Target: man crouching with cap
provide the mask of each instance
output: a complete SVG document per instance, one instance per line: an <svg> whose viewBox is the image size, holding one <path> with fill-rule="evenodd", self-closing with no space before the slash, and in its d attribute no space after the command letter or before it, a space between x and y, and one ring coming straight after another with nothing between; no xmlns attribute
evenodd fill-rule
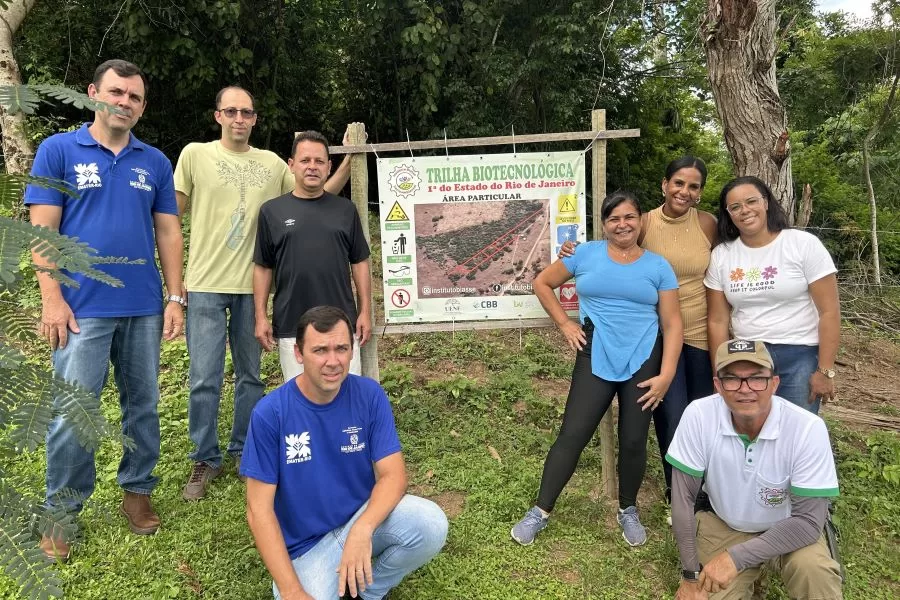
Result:
<svg viewBox="0 0 900 600"><path fill-rule="evenodd" d="M692 402L684 413L665 458L673 467L672 520L683 571L676 599L749 600L762 563L780 572L790 598L842 599L840 566L832 557L823 534L831 498L838 496L837 476L827 430L823 420L775 395L779 382L771 356L761 341L729 340L717 348L715 387L718 393ZM693 509L701 488L708 494L710 506Z"/></svg>

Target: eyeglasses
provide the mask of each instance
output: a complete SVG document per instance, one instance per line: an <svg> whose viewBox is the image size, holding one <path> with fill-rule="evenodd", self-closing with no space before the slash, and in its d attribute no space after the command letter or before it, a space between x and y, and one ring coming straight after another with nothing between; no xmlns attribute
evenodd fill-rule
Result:
<svg viewBox="0 0 900 600"><path fill-rule="evenodd" d="M257 114L255 110L246 108L240 109L229 107L222 109L218 109L218 112L222 113L228 118L235 118L239 112L243 118L248 119L252 118Z"/></svg>
<svg viewBox="0 0 900 600"><path fill-rule="evenodd" d="M742 203L734 203L727 206L726 209L730 214L739 214L744 207L752 209L758 206L760 206L763 201L763 197L752 197L747 199Z"/></svg>
<svg viewBox="0 0 900 600"><path fill-rule="evenodd" d="M747 377L727 376L723 376L718 378L724 391L739 391L745 381L751 391L761 391L766 390L772 377L768 376L753 376Z"/></svg>

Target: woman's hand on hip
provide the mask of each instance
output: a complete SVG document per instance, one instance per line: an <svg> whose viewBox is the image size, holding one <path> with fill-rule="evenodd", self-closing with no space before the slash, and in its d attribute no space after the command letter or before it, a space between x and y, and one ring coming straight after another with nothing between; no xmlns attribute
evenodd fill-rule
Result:
<svg viewBox="0 0 900 600"><path fill-rule="evenodd" d="M658 375L637 384L638 388L650 388L636 401L642 405L642 410L653 410L662 403L664 397L671 383L671 378L662 375Z"/></svg>
<svg viewBox="0 0 900 600"><path fill-rule="evenodd" d="M565 337L569 345L572 349L579 350L583 349L586 343L586 337L580 324L568 319L559 325L559 328Z"/></svg>

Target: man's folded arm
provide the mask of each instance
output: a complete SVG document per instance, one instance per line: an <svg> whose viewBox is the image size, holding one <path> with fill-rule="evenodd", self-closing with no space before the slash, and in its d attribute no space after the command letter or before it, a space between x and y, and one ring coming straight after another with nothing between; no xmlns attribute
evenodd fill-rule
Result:
<svg viewBox="0 0 900 600"><path fill-rule="evenodd" d="M815 543L822 534L828 512L829 499L824 497L807 497L791 494L791 516L780 521L762 534L746 542L730 547L728 551L738 570L757 566L770 559L784 555Z"/></svg>

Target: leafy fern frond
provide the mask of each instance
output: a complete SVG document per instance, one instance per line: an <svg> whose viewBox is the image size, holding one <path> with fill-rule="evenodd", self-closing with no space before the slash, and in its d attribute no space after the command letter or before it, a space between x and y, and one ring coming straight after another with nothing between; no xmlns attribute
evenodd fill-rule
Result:
<svg viewBox="0 0 900 600"><path fill-rule="evenodd" d="M35 322L32 317L11 301L11 293L0 293L0 331L8 338L12 338L24 340L34 336Z"/></svg>
<svg viewBox="0 0 900 600"><path fill-rule="evenodd" d="M87 94L60 85L44 84L35 84L30 86L35 92L73 106L79 109L86 109L92 111L106 111L116 113L120 112L120 109L112 105L91 99Z"/></svg>
<svg viewBox="0 0 900 600"><path fill-rule="evenodd" d="M0 105L11 115L22 113L29 115L34 114L42 101L41 96L32 89L31 86L19 85L6 85L0 87Z"/></svg>
<svg viewBox="0 0 900 600"><path fill-rule="evenodd" d="M5 572L16 584L23 597L39 598L62 597L61 583L52 564L46 561L29 526L35 511L29 502L7 485L0 483L0 546L0 564Z"/></svg>
<svg viewBox="0 0 900 600"><path fill-rule="evenodd" d="M79 442L87 451L95 451L99 446L101 439L113 436L113 432L108 422L102 414L99 399L82 388L67 382L54 374L52 388L57 404L58 411L66 421L72 424Z"/></svg>
<svg viewBox="0 0 900 600"><path fill-rule="evenodd" d="M0 388L0 409L8 413L7 443L12 444L17 451L32 450L42 442L52 418L58 413L70 423L80 444L87 450L96 450L102 437L114 436L111 428L101 413L99 399L87 391L35 365L25 364L13 370L0 369L0 378L5 383Z"/></svg>
<svg viewBox="0 0 900 600"><path fill-rule="evenodd" d="M0 216L0 238L3 255L0 259L0 279L11 281L18 269L18 258L22 249L30 249L51 263L56 265L56 269L47 269L35 266L35 270L49 273L56 278L69 285L74 285L74 280L58 271L65 270L71 273L79 273L113 287L122 287L121 281L96 268L97 264L144 264L144 259L131 259L115 257L98 257L95 251L77 238L63 235L46 227L36 226L9 218ZM10 256L17 247L14 267Z"/></svg>

